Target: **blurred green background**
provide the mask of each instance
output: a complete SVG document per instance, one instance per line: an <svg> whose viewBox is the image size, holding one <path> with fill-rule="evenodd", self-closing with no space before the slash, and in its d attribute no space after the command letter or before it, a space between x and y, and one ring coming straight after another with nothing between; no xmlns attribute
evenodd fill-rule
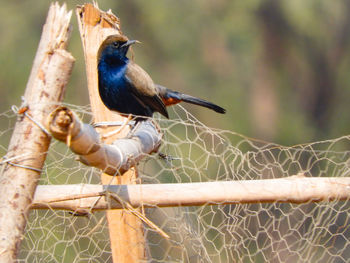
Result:
<svg viewBox="0 0 350 263"><path fill-rule="evenodd" d="M349 69L350 5L350 1L302 0L286 1L268 0L264 1L184 0L140 0L114 1L99 1L100 8L104 10L111 9L121 19L123 32L130 38L140 40L143 44L135 45L133 49L135 59L152 77L155 82L173 89L210 100L227 109L227 114L219 115L203 108L185 105L199 120L210 126L242 133L248 136L289 145L337 137L348 134L350 127L349 109L350 85ZM19 105L31 68L50 1L3 1L0 10L0 86L0 112L6 111L14 104ZM67 89L65 102L80 105L88 105L85 70L76 18L74 13L72 18L73 30L69 50L76 59L73 75ZM68 1L68 8L73 9L84 1Z"/></svg>

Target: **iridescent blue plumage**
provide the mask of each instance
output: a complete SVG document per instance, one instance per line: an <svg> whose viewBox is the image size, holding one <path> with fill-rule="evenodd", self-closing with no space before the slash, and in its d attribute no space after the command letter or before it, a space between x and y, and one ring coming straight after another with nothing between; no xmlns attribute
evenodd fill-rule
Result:
<svg viewBox="0 0 350 263"><path fill-rule="evenodd" d="M99 92L102 100L109 109L125 114L130 114L151 117L154 110L150 106L145 104L137 98L134 91L136 87L131 82L127 75L127 68L130 62L126 55L129 46L127 45L124 47L115 48L112 46L107 46L101 53L98 65L99 81ZM118 45L123 45L120 42Z"/></svg>

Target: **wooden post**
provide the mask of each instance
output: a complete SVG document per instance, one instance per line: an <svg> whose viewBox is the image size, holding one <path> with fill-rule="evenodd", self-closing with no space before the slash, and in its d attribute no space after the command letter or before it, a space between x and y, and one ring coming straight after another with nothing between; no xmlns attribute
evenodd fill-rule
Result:
<svg viewBox="0 0 350 263"><path fill-rule="evenodd" d="M117 34L122 34L118 18L109 11L105 12L99 10L96 4L87 4L77 8L77 13L78 21L84 52L90 100L93 115L95 122L110 121L121 121L125 119L119 115L108 110L101 101L98 92L97 55L98 49L107 36ZM106 212L108 221L113 261L120 263L139 262L145 258L143 228L141 220L123 210L110 210ZM101 174L101 180L103 184L135 184L137 181L137 174L134 167L122 176L111 177L105 174ZM125 129L116 136L124 137L129 130ZM106 143L113 141L116 137L111 137ZM111 130L102 129L101 134Z"/></svg>
<svg viewBox="0 0 350 263"><path fill-rule="evenodd" d="M18 119L11 139L6 157L3 161L12 159L5 164L0 175L0 262L15 262L23 236L29 209L46 156L51 137L44 132L39 126L43 123L47 116L59 103L63 98L64 90L70 76L75 59L65 50L69 36L71 12L67 12L65 4L61 7L55 2L50 8L36 55L24 96L25 104L22 110L23 115Z"/></svg>

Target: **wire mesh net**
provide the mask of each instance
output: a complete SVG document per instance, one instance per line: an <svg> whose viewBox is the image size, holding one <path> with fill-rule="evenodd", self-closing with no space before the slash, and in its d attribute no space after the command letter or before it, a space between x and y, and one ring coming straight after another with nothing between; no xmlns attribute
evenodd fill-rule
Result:
<svg viewBox="0 0 350 263"><path fill-rule="evenodd" d="M152 208L145 209L145 215L162 229L170 236L169 241L145 224L144 229L147 262L344 262L350 257L350 231L348 225L349 201L336 201L296 204L282 202L226 205L221 204L192 207ZM321 177L344 177L349 175L349 136L329 140L287 147L252 139L233 132L209 128L180 106L172 108L171 120L157 119L164 135L161 151L163 158L156 154L148 156L138 166L140 181L144 184L199 182L278 178L292 176L302 173L306 176ZM18 260L20 262L112 262L107 220L103 211L78 217L68 211L48 210L31 210L29 217ZM82 165L75 160L75 155L62 143L53 140L39 184L74 184L79 183L100 184L99 170ZM7 128L0 132L3 141L8 141L17 116L10 111L0 115L2 126ZM76 107L67 105L86 120L91 119L89 108ZM6 146L0 146L2 154L6 154Z"/></svg>

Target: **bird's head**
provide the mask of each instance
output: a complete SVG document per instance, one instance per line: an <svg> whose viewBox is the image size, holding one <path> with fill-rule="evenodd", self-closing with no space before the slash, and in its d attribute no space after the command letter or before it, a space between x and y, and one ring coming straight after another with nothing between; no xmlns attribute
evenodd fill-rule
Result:
<svg viewBox="0 0 350 263"><path fill-rule="evenodd" d="M119 35L111 35L104 40L101 45L98 52L98 60L100 60L102 56L113 57L118 59L123 60L127 59L126 55L131 44L138 43L140 42L136 40L128 40L127 36Z"/></svg>

